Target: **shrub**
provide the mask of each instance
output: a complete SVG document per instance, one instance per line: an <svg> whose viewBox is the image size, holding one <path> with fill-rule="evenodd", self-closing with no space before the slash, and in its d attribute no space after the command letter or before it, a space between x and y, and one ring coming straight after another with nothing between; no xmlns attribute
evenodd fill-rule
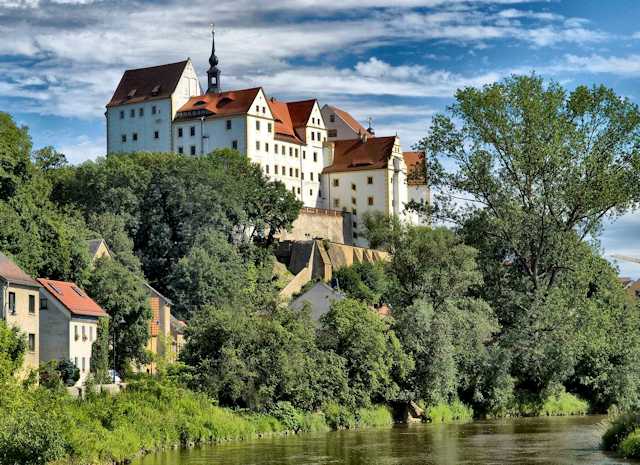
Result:
<svg viewBox="0 0 640 465"><path fill-rule="evenodd" d="M60 459L66 455L66 445L58 425L45 416L41 416L35 412L27 410L21 410L13 416L0 418L0 463L5 464L42 465Z"/></svg>
<svg viewBox="0 0 640 465"><path fill-rule="evenodd" d="M640 458L640 428L636 428L633 432L628 435L620 444L618 448L619 453L625 457L632 458Z"/></svg>
<svg viewBox="0 0 640 465"><path fill-rule="evenodd" d="M426 409L426 417L428 421L436 423L447 423L455 421L470 421L473 417L473 410L459 401L455 401L449 404L441 403L434 406L431 406Z"/></svg>
<svg viewBox="0 0 640 465"><path fill-rule="evenodd" d="M375 427L388 426L393 424L393 417L390 409L386 406L381 405L368 408L362 408L357 411L358 427Z"/></svg>
<svg viewBox="0 0 640 465"><path fill-rule="evenodd" d="M602 440L602 447L606 450L614 451L617 450L621 443L640 426L640 414L628 413L619 416L612 421L611 424L604 434Z"/></svg>
<svg viewBox="0 0 640 465"><path fill-rule="evenodd" d="M332 429L336 430L345 429L352 429L357 426L357 422L354 413L348 408L333 402L330 402L325 405L323 409L325 416L327 425Z"/></svg>
<svg viewBox="0 0 640 465"><path fill-rule="evenodd" d="M547 398L543 405L539 414L549 416L586 415L589 410L589 403L572 394L563 391L558 393L553 394Z"/></svg>

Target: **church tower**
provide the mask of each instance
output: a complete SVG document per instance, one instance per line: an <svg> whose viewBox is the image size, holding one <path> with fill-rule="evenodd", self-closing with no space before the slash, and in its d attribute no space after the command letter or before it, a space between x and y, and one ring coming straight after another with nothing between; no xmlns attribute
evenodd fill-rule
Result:
<svg viewBox="0 0 640 465"><path fill-rule="evenodd" d="M219 62L217 57L215 54L215 29L213 24L211 25L212 41L212 50L211 55L209 59L210 67L207 72L208 80L207 93L220 93L220 71L217 66Z"/></svg>

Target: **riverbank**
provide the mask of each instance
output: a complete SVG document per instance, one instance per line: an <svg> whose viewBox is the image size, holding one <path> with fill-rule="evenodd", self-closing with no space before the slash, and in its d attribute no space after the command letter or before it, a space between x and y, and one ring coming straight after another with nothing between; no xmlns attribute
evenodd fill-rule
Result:
<svg viewBox="0 0 640 465"><path fill-rule="evenodd" d="M603 449L614 452L626 458L631 458L640 459L640 413L626 413L618 416L612 420L610 425L605 432L602 438L602 445Z"/></svg>

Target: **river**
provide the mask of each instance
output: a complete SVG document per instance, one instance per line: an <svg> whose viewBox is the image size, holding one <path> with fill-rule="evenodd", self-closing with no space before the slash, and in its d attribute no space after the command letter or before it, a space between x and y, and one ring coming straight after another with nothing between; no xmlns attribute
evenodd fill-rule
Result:
<svg viewBox="0 0 640 465"><path fill-rule="evenodd" d="M389 428L298 435L216 445L193 449L153 454L138 460L135 465L278 465L282 464L309 465L331 464L336 465L419 465L550 464L558 465L571 464L617 464L640 463L627 461L603 453L598 448L606 417L589 416L585 417L555 417L489 420L463 424L398 426Z"/></svg>

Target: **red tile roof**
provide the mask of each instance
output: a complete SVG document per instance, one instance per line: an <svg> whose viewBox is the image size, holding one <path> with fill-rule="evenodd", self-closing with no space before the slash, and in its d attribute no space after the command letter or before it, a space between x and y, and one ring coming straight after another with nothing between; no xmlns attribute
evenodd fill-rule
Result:
<svg viewBox="0 0 640 465"><path fill-rule="evenodd" d="M293 128L298 138L304 143L306 143L306 127L317 100L315 99L311 99L307 100L294 102L287 102L287 106L292 123Z"/></svg>
<svg viewBox="0 0 640 465"><path fill-rule="evenodd" d="M9 283L33 287L40 287L40 285L30 276L26 273L4 254L0 253L0 277Z"/></svg>
<svg viewBox="0 0 640 465"><path fill-rule="evenodd" d="M229 91L213 94L207 94L191 97L178 111L177 118L188 119L203 116L226 116L243 114L248 112L260 89L258 86L257 88ZM187 112L196 112L191 114Z"/></svg>
<svg viewBox="0 0 640 465"><path fill-rule="evenodd" d="M423 152L403 152L403 156L407 170L407 184L412 185L424 185L427 183L425 175L424 156Z"/></svg>
<svg viewBox="0 0 640 465"><path fill-rule="evenodd" d="M74 315L85 316L102 317L107 316L107 313L92 299L82 290L73 283L69 282L57 281L39 278L38 281L49 293Z"/></svg>
<svg viewBox="0 0 640 465"><path fill-rule="evenodd" d="M340 140L333 142L334 146L334 157L333 164L324 169L323 173L378 169L387 168L389 159L392 157L393 148L395 144L396 136L388 137L368 137L364 142L360 139Z"/></svg>
<svg viewBox="0 0 640 465"><path fill-rule="evenodd" d="M152 67L129 70L125 71L116 90L107 106L110 107L130 103L139 103L144 101L164 98L168 98L174 91L187 64L188 60L180 62Z"/></svg>
<svg viewBox="0 0 640 465"><path fill-rule="evenodd" d="M366 128L365 128L352 116L349 113L334 106L329 106L340 119L341 119L357 133L363 134L367 132Z"/></svg>
<svg viewBox="0 0 640 465"><path fill-rule="evenodd" d="M287 102L281 102L271 98L268 101L269 106L275 120L275 131L274 135L276 139L299 144L304 143L295 130Z"/></svg>

